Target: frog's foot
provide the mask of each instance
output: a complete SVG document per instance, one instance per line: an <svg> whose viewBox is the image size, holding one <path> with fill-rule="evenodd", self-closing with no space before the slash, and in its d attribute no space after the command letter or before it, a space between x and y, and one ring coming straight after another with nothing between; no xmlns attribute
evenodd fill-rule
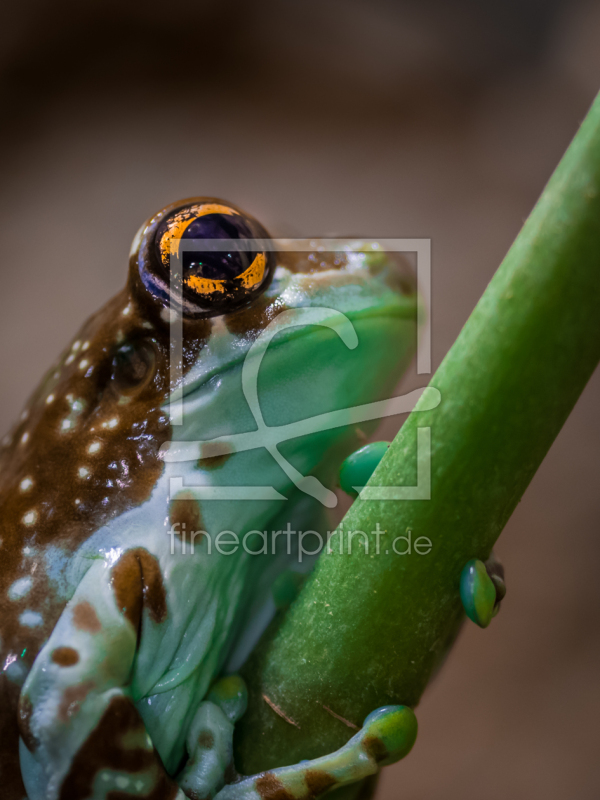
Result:
<svg viewBox="0 0 600 800"><path fill-rule="evenodd" d="M344 460L340 468L339 481L342 490L353 497L357 496L358 492L364 487L390 446L389 442L381 441L367 444L354 452Z"/></svg>
<svg viewBox="0 0 600 800"><path fill-rule="evenodd" d="M107 569L104 561L96 561L88 571L61 616L48 641L38 655L23 687L19 703L20 751L21 769L29 800L83 800L92 796L98 800L134 798L152 796L167 800L185 800L176 782L169 777L127 690L137 645L138 630L147 619L143 596L148 577L143 574L143 558L133 554L122 563L128 570L128 586L139 587L139 591L119 592L121 586L115 569ZM147 564L152 556L145 551Z"/></svg>
<svg viewBox="0 0 600 800"><path fill-rule="evenodd" d="M207 698L199 707L190 726L186 742L189 758L177 781L187 797L197 800L212 798L223 785L226 779L235 776L232 754L234 726L246 710L247 702L247 690L244 682L239 676L230 676L220 680L214 685Z"/></svg>
<svg viewBox="0 0 600 800"><path fill-rule="evenodd" d="M467 616L478 625L483 628L487 627L500 608L500 604L506 593L504 578L504 570L502 564L497 560L492 552L491 556L485 563L477 559L470 560L463 569L460 580L460 596Z"/></svg>
<svg viewBox="0 0 600 800"><path fill-rule="evenodd" d="M417 721L412 709L405 706L386 706L375 711L366 718L363 728L341 748L328 756L259 774L225 786L217 795L215 800L313 800L331 790L376 774L382 766L396 762L408 754L415 741L417 733Z"/></svg>

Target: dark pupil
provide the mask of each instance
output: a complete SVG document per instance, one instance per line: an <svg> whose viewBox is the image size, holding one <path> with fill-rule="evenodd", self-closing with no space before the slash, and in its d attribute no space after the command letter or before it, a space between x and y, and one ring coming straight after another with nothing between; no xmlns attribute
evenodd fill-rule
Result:
<svg viewBox="0 0 600 800"><path fill-rule="evenodd" d="M182 267L184 279L193 275L202 278L216 280L232 280L244 272L252 263L257 253L253 251L232 249L228 251L182 252ZM199 239L218 239L245 240L254 238L251 230L242 217L235 215L210 214L201 217L190 224L184 232L182 240Z"/></svg>

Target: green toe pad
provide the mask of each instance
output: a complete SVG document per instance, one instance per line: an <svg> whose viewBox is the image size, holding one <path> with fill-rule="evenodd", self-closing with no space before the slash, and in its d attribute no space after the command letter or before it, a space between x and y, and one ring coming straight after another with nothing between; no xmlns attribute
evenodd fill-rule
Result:
<svg viewBox="0 0 600 800"><path fill-rule="evenodd" d="M378 709L370 714L365 720L362 732L363 748L368 749L369 753L374 757L378 764L382 766L394 763L405 757L410 751L415 743L418 727L416 717L412 709L406 706L387 706Z"/></svg>
<svg viewBox="0 0 600 800"><path fill-rule="evenodd" d="M496 588L486 569L485 564L476 558L466 564L462 572L460 582L460 595L467 616L483 629L489 625L494 614L496 602Z"/></svg>
<svg viewBox="0 0 600 800"><path fill-rule="evenodd" d="M380 441L368 444L351 454L342 464L340 471L339 479L342 490L353 497L357 496L357 491L364 487L389 448L389 442Z"/></svg>

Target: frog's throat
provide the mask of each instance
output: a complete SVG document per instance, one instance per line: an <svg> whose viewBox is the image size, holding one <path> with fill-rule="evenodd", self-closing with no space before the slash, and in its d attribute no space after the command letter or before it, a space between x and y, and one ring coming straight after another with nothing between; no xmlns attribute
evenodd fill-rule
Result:
<svg viewBox="0 0 600 800"><path fill-rule="evenodd" d="M417 300L416 295L396 303L375 308L363 309L356 311L342 312L353 326L369 319L393 319L416 323L417 317ZM182 387L181 391L174 393L167 399L167 404L174 399L189 399L207 383L217 375L222 375L242 364L250 350L249 346L239 350L234 357L221 364L217 364L203 372L198 378L192 379ZM319 328L311 324L302 323L297 326L283 328L269 345L269 349L278 348L292 341L316 335ZM337 328L341 325L334 320L331 329ZM332 317L337 316L336 310L332 308ZM299 311L307 307L298 307ZM271 324L276 323L276 317ZM189 375L193 375L193 368Z"/></svg>

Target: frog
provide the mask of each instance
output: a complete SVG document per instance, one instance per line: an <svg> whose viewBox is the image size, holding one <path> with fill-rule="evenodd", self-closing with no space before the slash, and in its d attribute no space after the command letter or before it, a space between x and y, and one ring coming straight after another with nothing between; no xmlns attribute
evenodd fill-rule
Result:
<svg viewBox="0 0 600 800"><path fill-rule="evenodd" d="M134 800L312 798L367 777L408 754L418 731L414 710L402 704L375 709L348 743L334 753L250 777L236 773L232 735L247 705L247 690L237 671L274 614L272 587L285 573L307 571L281 531L326 530L340 466L364 465L364 446L374 421L312 430L269 445L239 446L246 434L289 427L301 420L387 399L409 362L415 347L416 284L399 260L356 241L330 252L316 239L303 248L279 249L258 220L230 202L214 197L193 197L168 205L145 221L133 239L125 287L86 322L43 378L0 450L0 613L0 731L3 795L10 800ZM491 597L484 573L474 561L458 587L475 617L487 618ZM254 386L262 424L258 425L244 370L267 333ZM259 547L268 529L274 544L268 553Z"/></svg>

